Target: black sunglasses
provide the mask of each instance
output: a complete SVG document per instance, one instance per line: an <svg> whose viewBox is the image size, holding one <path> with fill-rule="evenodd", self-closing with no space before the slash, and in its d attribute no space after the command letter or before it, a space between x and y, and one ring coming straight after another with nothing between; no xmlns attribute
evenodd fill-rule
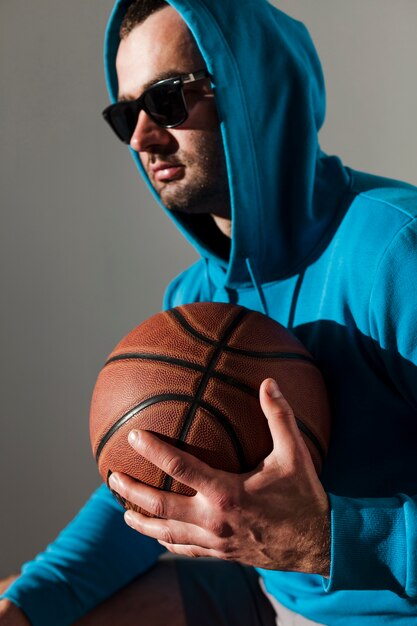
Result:
<svg viewBox="0 0 417 626"><path fill-rule="evenodd" d="M183 89L183 85L210 77L206 69L193 73L181 75L159 81L144 91L138 99L118 102L107 107L102 113L105 119L121 141L129 144L137 124L139 114L142 109L161 128L174 128L184 123L189 115Z"/></svg>

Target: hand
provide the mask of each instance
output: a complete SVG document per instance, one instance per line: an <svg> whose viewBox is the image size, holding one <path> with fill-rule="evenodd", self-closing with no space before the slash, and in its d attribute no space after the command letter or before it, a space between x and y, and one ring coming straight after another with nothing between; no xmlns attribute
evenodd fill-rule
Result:
<svg viewBox="0 0 417 626"><path fill-rule="evenodd" d="M234 474L214 469L189 454L166 443L148 431L131 431L128 441L137 452L176 480L194 489L197 493L192 497L163 491L138 482L124 474L113 473L110 480L111 487L125 498L158 518L153 518L131 511L125 512L125 520L128 525L140 532L156 539L172 553L190 556L208 556L237 561L263 568L329 575L330 563L330 528L328 499L318 478L309 453L296 424L293 412L272 379L266 379L260 389L261 407L268 421L273 441L273 450L255 470L245 474Z"/></svg>
<svg viewBox="0 0 417 626"><path fill-rule="evenodd" d="M6 599L2 599L0 602L0 626L30 626L29 622L21 610L14 604L10 601Z"/></svg>

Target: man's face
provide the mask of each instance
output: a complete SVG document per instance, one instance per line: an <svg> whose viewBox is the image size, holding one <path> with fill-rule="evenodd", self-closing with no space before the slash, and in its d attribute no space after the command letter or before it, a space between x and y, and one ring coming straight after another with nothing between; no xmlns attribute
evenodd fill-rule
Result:
<svg viewBox="0 0 417 626"><path fill-rule="evenodd" d="M192 213L209 213L226 218L230 217L230 201L224 153L216 107L209 79L185 85L184 89L189 115L185 123L174 129L161 129L144 111L140 112L135 130L131 140L131 147L137 152L154 188L167 208ZM195 72L206 67L201 54L187 26L178 13L171 6L156 12L136 27L120 43L116 63L119 86L119 99L136 99L152 84L165 77Z"/></svg>

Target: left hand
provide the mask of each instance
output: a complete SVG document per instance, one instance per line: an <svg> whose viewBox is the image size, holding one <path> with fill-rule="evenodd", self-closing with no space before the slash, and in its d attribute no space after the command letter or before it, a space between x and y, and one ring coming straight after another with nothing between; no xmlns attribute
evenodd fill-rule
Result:
<svg viewBox="0 0 417 626"><path fill-rule="evenodd" d="M261 568L329 575L330 563L330 527L328 498L318 478L308 450L297 427L293 412L272 379L266 379L260 389L261 407L268 421L273 441L273 450L255 470L245 474L234 474L215 469L189 454L170 445L148 431L130 431L129 442L137 452L176 480L194 489L197 493L191 497L160 490L138 482L124 474L113 473L110 479L111 488L118 492L121 496L157 517L153 518L131 511L125 513L125 522L141 533L156 539L172 553L195 557L206 556L237 561Z"/></svg>

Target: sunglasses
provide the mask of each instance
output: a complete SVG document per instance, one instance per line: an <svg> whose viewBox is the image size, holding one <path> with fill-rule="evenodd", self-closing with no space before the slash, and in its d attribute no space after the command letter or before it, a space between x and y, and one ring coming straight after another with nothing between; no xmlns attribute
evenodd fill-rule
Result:
<svg viewBox="0 0 417 626"><path fill-rule="evenodd" d="M174 128L184 123L188 117L188 111L183 89L184 85L205 79L211 75L205 70L201 70L194 73L181 75L159 81L144 91L138 99L118 102L107 107L102 114L119 139L125 143L129 144L137 124L139 114L142 109L161 128Z"/></svg>

